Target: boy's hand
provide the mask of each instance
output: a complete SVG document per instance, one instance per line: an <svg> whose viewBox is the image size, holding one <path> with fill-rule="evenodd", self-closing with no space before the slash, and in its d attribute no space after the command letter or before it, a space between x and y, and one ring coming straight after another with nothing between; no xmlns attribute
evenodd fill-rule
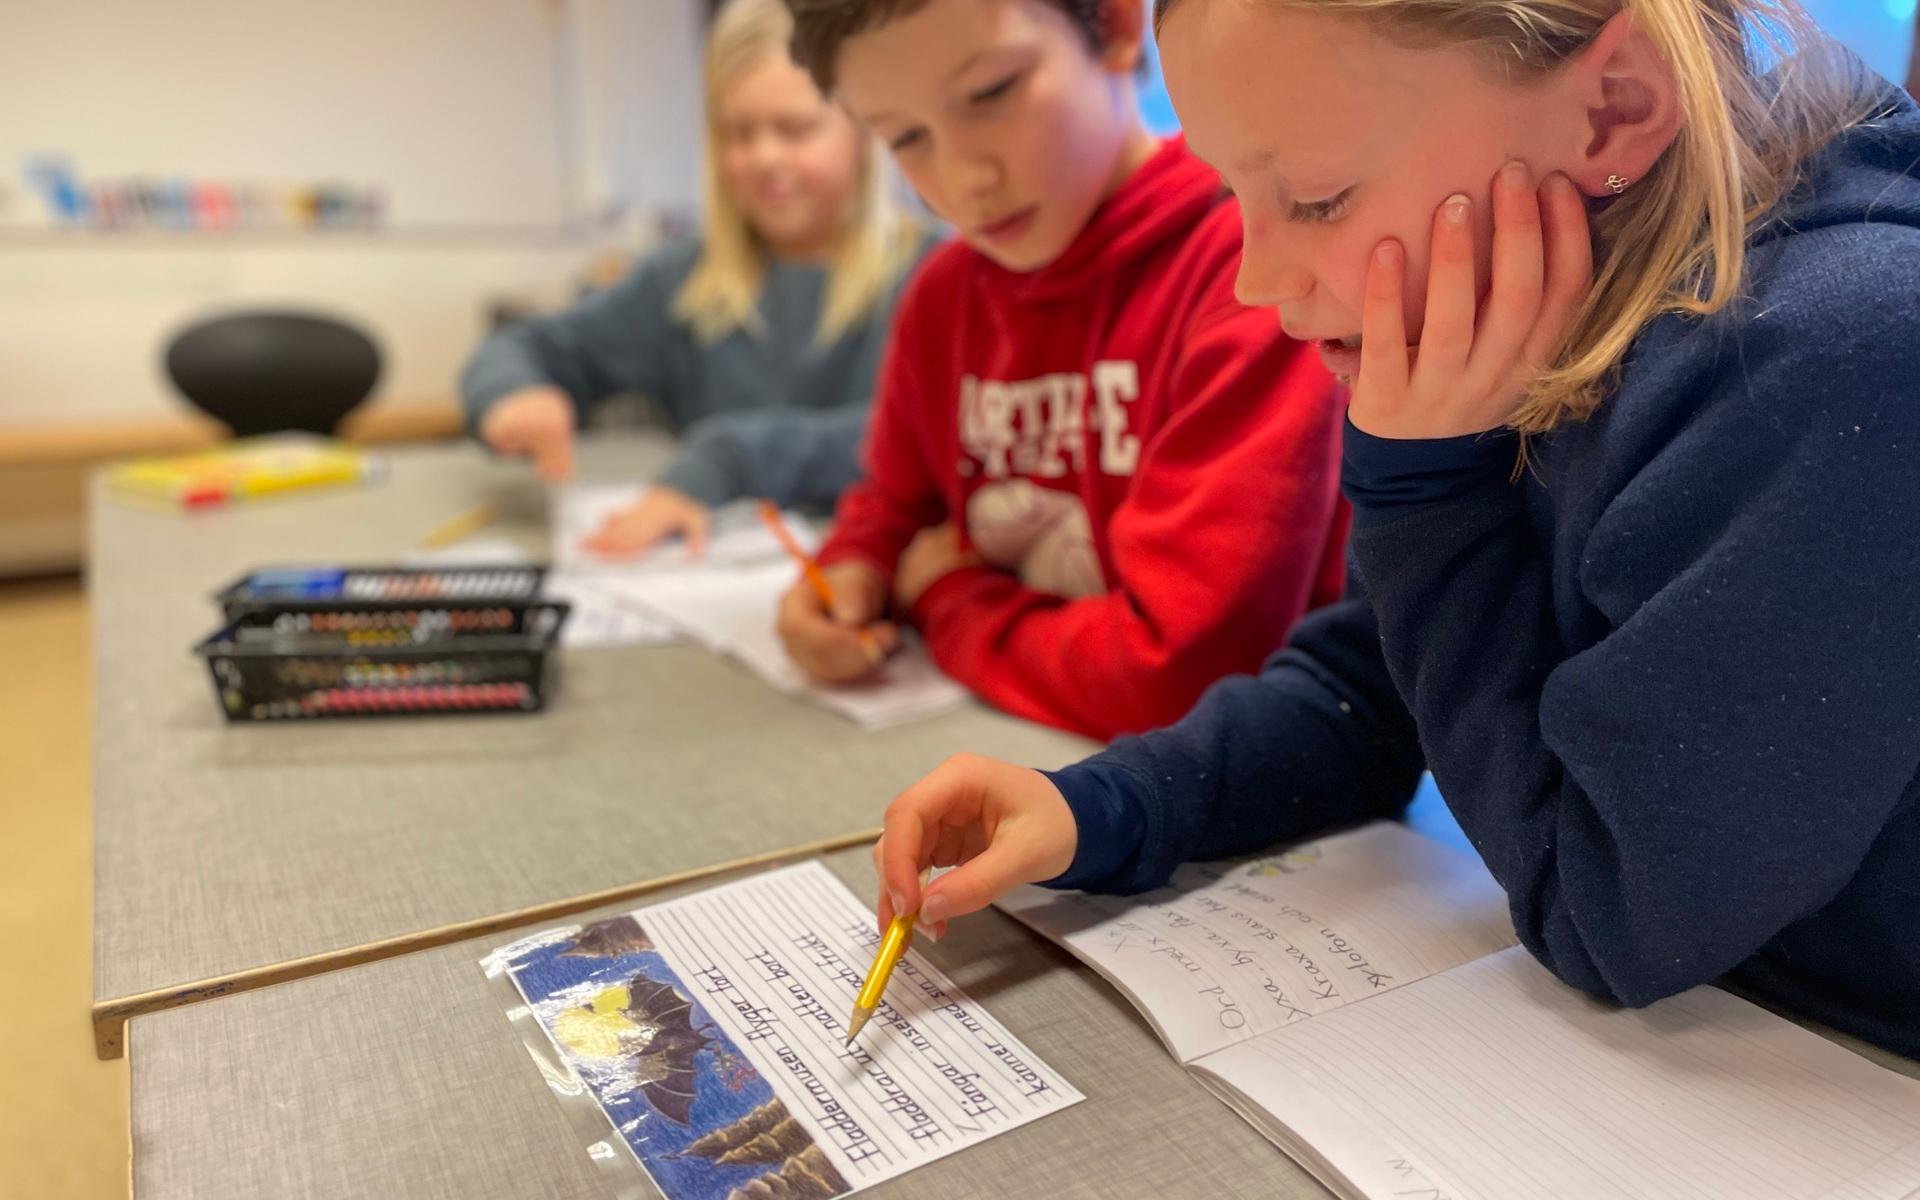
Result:
<svg viewBox="0 0 1920 1200"><path fill-rule="evenodd" d="M1361 362L1349 411L1350 421L1363 432L1387 439L1433 439L1481 433L1505 424L1523 399L1527 385L1559 352L1573 317L1593 284L1590 231L1582 196L1565 176L1556 174L1538 186L1526 165L1514 161L1502 169L1492 185L1493 227L1491 281L1485 301L1477 303L1472 205L1465 195L1449 198L1436 213L1432 237L1424 323L1417 348L1408 347L1402 299L1405 267L1404 247L1391 239L1377 247L1369 268L1362 318Z"/></svg>
<svg viewBox="0 0 1920 1200"><path fill-rule="evenodd" d="M575 412L568 394L555 386L535 386L514 391L496 401L484 414L479 429L482 441L503 455L531 457L537 474L548 483L564 482L573 476Z"/></svg>
<svg viewBox="0 0 1920 1200"><path fill-rule="evenodd" d="M898 629L880 618L886 607L886 588L881 574L865 562L845 561L822 568L834 597L834 610L830 614L804 577L796 580L781 599L776 629L790 656L809 676L826 683L849 683L868 678L898 645Z"/></svg>
<svg viewBox="0 0 1920 1200"><path fill-rule="evenodd" d="M981 564L978 555L962 549L958 527L951 522L921 529L902 555L896 568L894 587L894 601L901 611L909 610L933 583L955 570Z"/></svg>
<svg viewBox="0 0 1920 1200"><path fill-rule="evenodd" d="M959 754L898 796L886 809L883 835L872 852L881 887L876 913L882 934L897 912L920 912L919 928L942 937L949 919L979 910L1017 885L1050 879L1063 873L1072 863L1077 847L1077 825L1063 796L1050 780L1039 772L971 754ZM931 883L922 897L918 874L929 865L958 867Z"/></svg>
<svg viewBox="0 0 1920 1200"><path fill-rule="evenodd" d="M704 553L711 524L711 514L707 506L676 489L655 484L632 505L608 516L599 529L581 542L586 550L607 558L634 558L669 537L680 536L685 540L689 557L697 559Z"/></svg>

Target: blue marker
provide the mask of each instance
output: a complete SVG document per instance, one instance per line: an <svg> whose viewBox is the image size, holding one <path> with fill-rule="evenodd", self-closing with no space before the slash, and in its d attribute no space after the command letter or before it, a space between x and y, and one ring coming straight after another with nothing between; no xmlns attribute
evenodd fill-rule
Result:
<svg viewBox="0 0 1920 1200"><path fill-rule="evenodd" d="M57 219L70 223L83 223L90 217L91 205L88 197L75 178L71 166L63 159L48 156L29 160L25 173L34 186L41 190L50 209Z"/></svg>
<svg viewBox="0 0 1920 1200"><path fill-rule="evenodd" d="M339 568L314 568L310 569L281 569L260 571L253 574L248 583L248 590L256 596L263 598L325 598L338 596L343 588L347 572Z"/></svg>

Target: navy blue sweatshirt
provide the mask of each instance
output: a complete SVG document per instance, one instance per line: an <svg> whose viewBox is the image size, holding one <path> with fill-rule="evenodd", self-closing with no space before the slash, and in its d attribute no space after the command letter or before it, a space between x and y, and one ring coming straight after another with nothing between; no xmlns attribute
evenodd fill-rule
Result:
<svg viewBox="0 0 1920 1200"><path fill-rule="evenodd" d="M1232 855L1400 809L1426 763L1462 827L1506 892L1520 941L1564 982L1633 1006L1727 976L1769 1000L1910 1056L1920 1053L1920 317L1920 116L1902 95L1889 115L1834 142L1752 244L1742 301L1712 318L1663 316L1641 332L1613 391L1592 418L1533 441L1531 471L1513 482L1517 443L1510 433L1437 441L1384 441L1348 427L1343 478L1357 514L1352 548L1365 595L1309 616L1259 676L1218 683L1183 721L1053 774L1079 822L1078 854L1055 886L1131 892L1159 886L1178 862Z"/></svg>

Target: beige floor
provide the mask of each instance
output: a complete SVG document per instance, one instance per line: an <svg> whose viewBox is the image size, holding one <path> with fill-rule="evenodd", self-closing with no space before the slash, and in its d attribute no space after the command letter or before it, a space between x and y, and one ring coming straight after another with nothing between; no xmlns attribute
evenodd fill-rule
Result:
<svg viewBox="0 0 1920 1200"><path fill-rule="evenodd" d="M91 993L90 673L84 592L77 581L0 583L0 645L5 647L9 679L0 692L0 1198L124 1198L128 1193L128 1100L125 1062L100 1063L93 1054L87 1016Z"/></svg>

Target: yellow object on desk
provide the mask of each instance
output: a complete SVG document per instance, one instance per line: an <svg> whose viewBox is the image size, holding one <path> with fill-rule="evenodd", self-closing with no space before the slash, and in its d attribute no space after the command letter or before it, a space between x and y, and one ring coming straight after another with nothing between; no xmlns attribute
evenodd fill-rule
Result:
<svg viewBox="0 0 1920 1200"><path fill-rule="evenodd" d="M462 540L493 522L497 515L492 505L482 504L453 518L430 531L421 539L420 546L425 549L434 549L446 547Z"/></svg>
<svg viewBox="0 0 1920 1200"><path fill-rule="evenodd" d="M301 489L359 483L378 472L380 459L344 443L310 434L280 434L239 440L205 452L130 460L109 468L105 479L110 490L127 498L185 511L222 507L230 503Z"/></svg>
<svg viewBox="0 0 1920 1200"><path fill-rule="evenodd" d="M850 1045L877 1008L893 969L910 944L917 912L895 917L888 926L875 960L856 998L850 1019L846 1043Z"/></svg>

